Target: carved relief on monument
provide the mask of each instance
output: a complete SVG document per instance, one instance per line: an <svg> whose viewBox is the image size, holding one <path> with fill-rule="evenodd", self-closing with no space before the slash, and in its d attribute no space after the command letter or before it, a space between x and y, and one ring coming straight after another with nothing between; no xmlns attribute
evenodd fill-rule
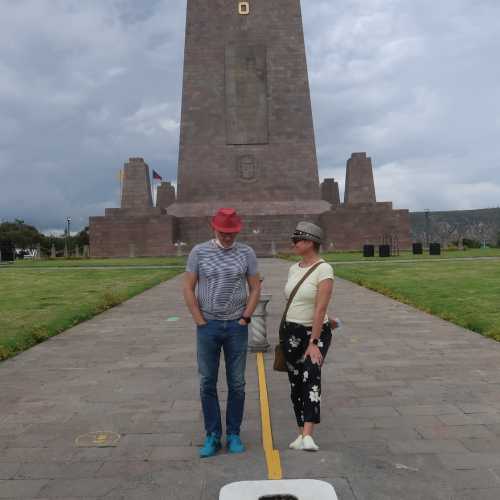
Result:
<svg viewBox="0 0 500 500"><path fill-rule="evenodd" d="M267 90L267 48L261 45L228 44L225 51L226 142L229 145L241 145L268 144L268 113Z"/></svg>
<svg viewBox="0 0 500 500"><path fill-rule="evenodd" d="M240 179L246 182L254 182L257 180L258 170L258 162L256 158L252 155L242 155L237 158L237 169Z"/></svg>

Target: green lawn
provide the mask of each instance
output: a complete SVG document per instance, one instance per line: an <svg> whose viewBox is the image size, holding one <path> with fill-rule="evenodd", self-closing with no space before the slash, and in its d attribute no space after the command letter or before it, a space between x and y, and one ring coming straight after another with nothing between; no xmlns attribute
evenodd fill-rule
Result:
<svg viewBox="0 0 500 500"><path fill-rule="evenodd" d="M88 267L97 266L101 267L128 266L184 266L186 261L186 257L159 257L157 258L124 258L94 259L75 258L65 259L61 258L53 259L29 260L17 260L12 264L6 264L18 267Z"/></svg>
<svg viewBox="0 0 500 500"><path fill-rule="evenodd" d="M335 266L336 275L354 282L472 330L500 341L500 261L470 261L437 262L423 261L415 264L392 261L394 263L368 265L358 264Z"/></svg>
<svg viewBox="0 0 500 500"><path fill-rule="evenodd" d="M11 266L0 270L0 360L5 359L77 324L147 289L173 277L183 270L169 269L152 269L66 270L62 271L49 269L27 270Z"/></svg>
<svg viewBox="0 0 500 500"><path fill-rule="evenodd" d="M372 258L364 258L362 252L328 252L321 255L329 262L339 263L357 261L371 262L378 261L386 262L400 260L424 261L427 260L452 259L465 258L490 257L495 257L500 258L500 248L488 248L484 249L454 250L444 250L440 256L431 256L427 253L422 255L413 255L411 251L401 251L399 256L388 258L381 258L377 256ZM283 255L282 257L292 260L297 260L296 256Z"/></svg>

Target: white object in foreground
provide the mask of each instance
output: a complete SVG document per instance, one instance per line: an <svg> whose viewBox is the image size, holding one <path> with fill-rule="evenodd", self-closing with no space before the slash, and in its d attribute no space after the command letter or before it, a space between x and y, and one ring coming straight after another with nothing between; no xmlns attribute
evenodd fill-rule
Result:
<svg viewBox="0 0 500 500"><path fill-rule="evenodd" d="M219 500L256 500L267 499L272 500L273 496L301 500L338 500L335 490L331 485L323 481L315 480L277 480L275 481L256 481L238 482L227 485L223 487L220 493Z"/></svg>

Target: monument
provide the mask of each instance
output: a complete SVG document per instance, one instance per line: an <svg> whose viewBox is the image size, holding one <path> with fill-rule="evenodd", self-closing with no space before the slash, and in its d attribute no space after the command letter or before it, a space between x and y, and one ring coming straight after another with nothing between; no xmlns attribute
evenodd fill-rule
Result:
<svg viewBox="0 0 500 500"><path fill-rule="evenodd" d="M375 244L388 243L395 246L399 249L409 249L412 245L409 210L394 210L391 202L377 202L373 172L372 160L364 153L353 153L347 162L344 198L344 203L335 204L338 188L331 188L332 184L336 184L333 179L325 179L322 185L322 193L324 197L334 191L334 201L329 200L333 208L320 216L320 224L325 231L324 250L359 250L366 244Z"/></svg>
<svg viewBox="0 0 500 500"><path fill-rule="evenodd" d="M174 240L174 220L166 214L166 209L159 207L153 207L150 179L149 167L142 158L131 158L124 166L122 179L121 208L109 208L105 210L105 217L90 217L89 223L90 243L90 257L116 257L159 256L167 255L175 253Z"/></svg>
<svg viewBox="0 0 500 500"><path fill-rule="evenodd" d="M134 247L134 255L154 255L172 253L172 247L189 249L197 243L211 237L210 219L218 208L226 205L236 208L246 224L240 238L254 247L258 254L267 255L290 250L290 237L297 222L306 219L323 225L327 229L328 249L359 249L367 240L376 245L386 233L402 233L401 241L410 246L408 212L393 211L390 203L376 203L371 161L362 154L354 154L348 163L346 197L341 205L338 184L329 178L320 187L309 87L300 0L249 1L225 0L210 3L203 0L187 0L187 12L177 191L176 197L171 184L158 188L157 207L153 208L150 196L149 171L144 161L133 160L126 166L121 209L107 209L105 217L90 219L92 256L131 255L125 246Z"/></svg>

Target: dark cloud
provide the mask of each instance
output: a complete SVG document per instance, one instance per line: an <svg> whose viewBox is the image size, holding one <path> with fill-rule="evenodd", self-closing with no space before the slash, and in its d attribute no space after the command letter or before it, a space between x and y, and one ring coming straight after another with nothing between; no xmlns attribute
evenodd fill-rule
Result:
<svg viewBox="0 0 500 500"><path fill-rule="evenodd" d="M185 2L166 0L85 0L0 0L3 24L0 39L0 219L21 217L45 229L62 227L68 214L78 226L85 223L89 215L102 214L105 207L118 205L117 171L129 156L142 156L166 178L175 179L181 90ZM394 200L399 207L442 209L496 206L500 199L500 86L500 70L495 62L500 44L500 4L495 0L418 0L318 0L302 2L321 175L343 179L346 160L352 151L367 151L374 160L379 198Z"/></svg>

